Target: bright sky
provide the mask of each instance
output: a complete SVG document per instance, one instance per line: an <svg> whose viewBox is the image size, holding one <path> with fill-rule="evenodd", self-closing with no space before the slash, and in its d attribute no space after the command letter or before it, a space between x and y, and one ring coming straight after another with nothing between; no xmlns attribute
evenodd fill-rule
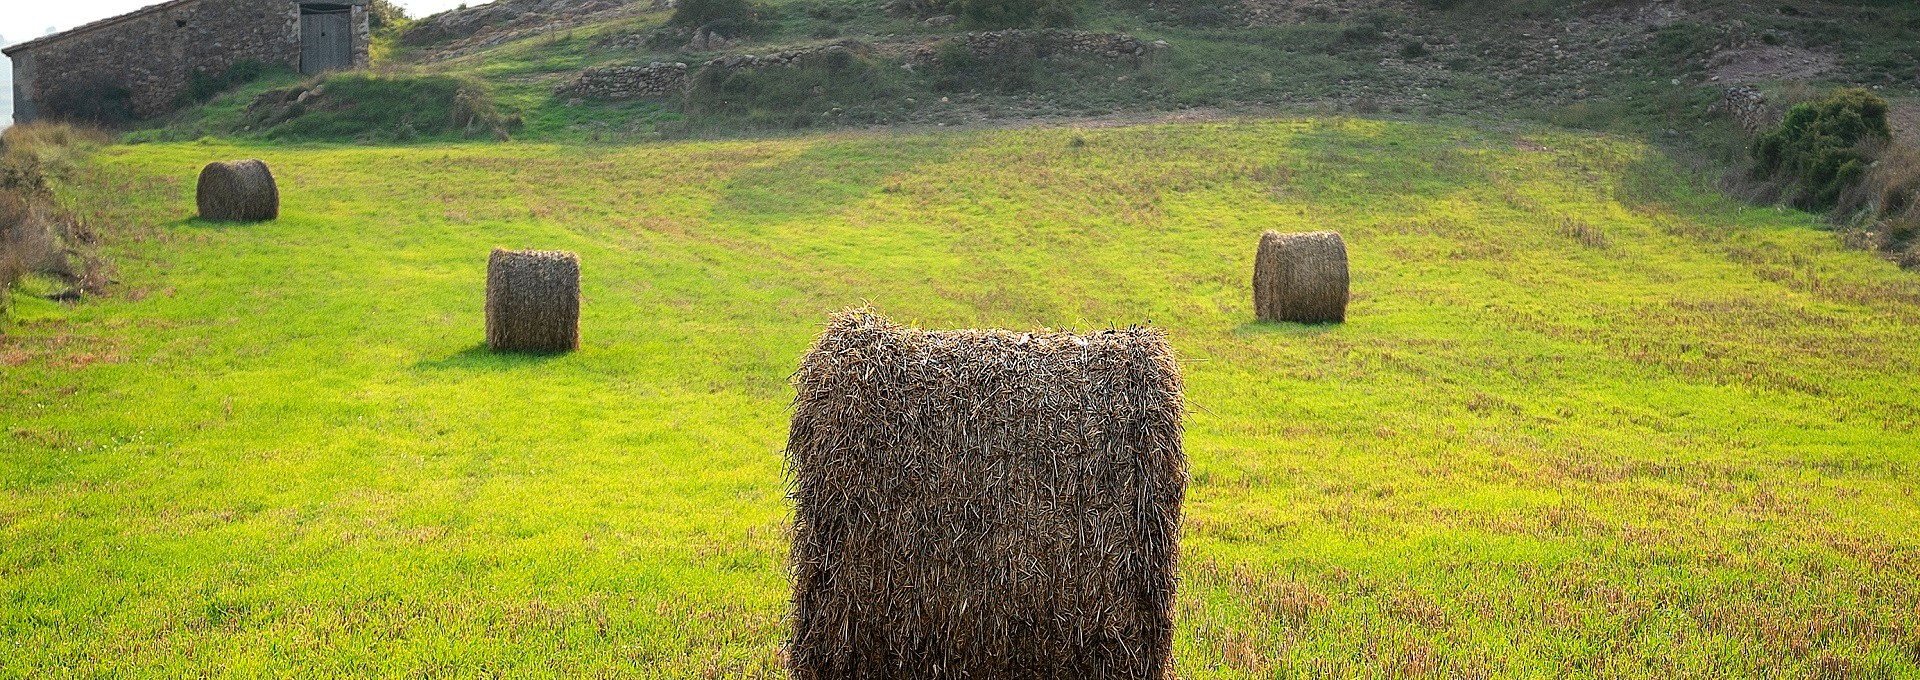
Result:
<svg viewBox="0 0 1920 680"><path fill-rule="evenodd" d="M0 0L0 35L6 44L28 40L45 35L50 27L62 31L91 22L115 16L157 3L163 0ZM397 4L405 8L410 16L418 17L457 7L463 0L396 0ZM479 0L473 0L468 4L484 4Z"/></svg>

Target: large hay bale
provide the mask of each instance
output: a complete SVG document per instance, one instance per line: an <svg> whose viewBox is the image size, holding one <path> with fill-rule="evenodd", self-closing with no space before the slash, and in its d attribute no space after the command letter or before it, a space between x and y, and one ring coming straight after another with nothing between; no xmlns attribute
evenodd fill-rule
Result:
<svg viewBox="0 0 1920 680"><path fill-rule="evenodd" d="M279 196L275 179L265 162L256 160L209 163L199 176L196 195L200 216L206 220L250 222L277 219L279 208Z"/></svg>
<svg viewBox="0 0 1920 680"><path fill-rule="evenodd" d="M787 453L796 513L793 535L793 635L788 648L789 672L795 680L831 678L1170 678L1178 530L1187 474L1181 439L1182 381L1164 332L1136 327L1085 335L996 331L926 331L899 326L865 309L835 315L794 376L797 394Z"/></svg>
<svg viewBox="0 0 1920 680"><path fill-rule="evenodd" d="M1330 231L1285 234L1268 230L1262 235L1257 251L1253 281L1254 301L1259 320L1305 323L1343 323L1349 296L1349 275L1347 255L1343 239L1338 233Z"/></svg>
<svg viewBox="0 0 1920 680"><path fill-rule="evenodd" d="M495 351L564 352L577 349L579 343L580 269L578 257L569 251L512 250L495 248L490 255L487 278L486 329L488 346Z"/></svg>

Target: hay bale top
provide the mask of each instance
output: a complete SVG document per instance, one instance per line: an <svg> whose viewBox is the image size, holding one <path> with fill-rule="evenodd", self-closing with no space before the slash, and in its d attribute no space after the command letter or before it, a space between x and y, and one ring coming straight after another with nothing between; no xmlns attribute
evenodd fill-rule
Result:
<svg viewBox="0 0 1920 680"><path fill-rule="evenodd" d="M579 266L579 259L577 254L571 251L557 250L517 250L495 247L490 254L489 266L525 267L534 268L540 271L555 271L547 268L554 265L560 266L563 273L569 267L577 274Z"/></svg>
<svg viewBox="0 0 1920 680"><path fill-rule="evenodd" d="M1262 235L1263 241L1284 245L1290 245L1296 242L1323 242L1340 244L1344 250L1344 242L1342 237L1338 232L1330 230L1321 230L1317 231L1285 233L1274 230L1267 230Z"/></svg>
<svg viewBox="0 0 1920 680"><path fill-rule="evenodd" d="M898 324L870 308L857 308L835 314L793 378L802 402L822 389L890 385L912 374L915 387L949 387L956 398L972 396L984 374L1010 379L1039 391L1057 390L1093 374L1144 371L1163 384L1141 385L1158 391L1170 387L1176 398L1180 393L1178 368L1164 329L1140 326L1081 334L1043 330L1023 332L997 329L925 330ZM877 374L883 367L892 374Z"/></svg>
<svg viewBox="0 0 1920 680"><path fill-rule="evenodd" d="M262 221L278 219L279 197L276 180L265 162L257 159L209 163L199 175L196 193L197 206L203 219L222 221Z"/></svg>

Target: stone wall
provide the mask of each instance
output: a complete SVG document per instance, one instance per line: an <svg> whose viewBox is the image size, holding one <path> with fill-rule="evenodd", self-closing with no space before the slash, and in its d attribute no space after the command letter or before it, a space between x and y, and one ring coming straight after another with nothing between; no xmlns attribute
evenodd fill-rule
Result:
<svg viewBox="0 0 1920 680"><path fill-rule="evenodd" d="M358 69L366 69L371 67L371 58L370 47L372 38L371 19L367 5L353 5L351 22L354 33L352 45L353 53L353 68Z"/></svg>
<svg viewBox="0 0 1920 680"><path fill-rule="evenodd" d="M1149 56L1150 51L1167 47L1164 41L1146 43L1125 33L1103 33L1054 29L1009 29L989 32L971 32L952 38L948 42L963 45L976 57L983 58L1020 51L1032 50L1039 57L1062 52L1108 59L1137 59ZM935 63L941 42L922 46L904 55L909 63Z"/></svg>
<svg viewBox="0 0 1920 680"><path fill-rule="evenodd" d="M250 60L298 67L300 55L300 10L297 0L176 0L6 49L13 61L16 84L16 122L66 113L58 110L65 102L101 100L124 96L132 114L143 119L170 112L188 90L192 74L220 75L237 62ZM368 66L369 31L365 5L353 6L355 65ZM340 5L360 0L333 0Z"/></svg>
<svg viewBox="0 0 1920 680"><path fill-rule="evenodd" d="M25 59L21 56L14 56L13 61L11 91L14 122L27 122L38 118L37 106L27 90L33 85L37 73L32 59Z"/></svg>
<svg viewBox="0 0 1920 680"><path fill-rule="evenodd" d="M805 61L833 53L854 54L863 54L869 50L867 46L851 41L844 41L840 43L790 50L764 55L745 54L719 56L704 63L705 67L728 69L755 69L777 67L798 67Z"/></svg>
<svg viewBox="0 0 1920 680"><path fill-rule="evenodd" d="M556 88L556 94L592 99L617 100L656 96L676 95L684 92L690 83L687 63L653 62L645 66L618 66L588 69L572 81Z"/></svg>
<svg viewBox="0 0 1920 680"><path fill-rule="evenodd" d="M1710 110L1723 113L1733 120L1747 135L1753 135L1778 125L1781 115L1766 100L1764 96L1757 88L1743 85L1727 88L1721 101L1712 106Z"/></svg>

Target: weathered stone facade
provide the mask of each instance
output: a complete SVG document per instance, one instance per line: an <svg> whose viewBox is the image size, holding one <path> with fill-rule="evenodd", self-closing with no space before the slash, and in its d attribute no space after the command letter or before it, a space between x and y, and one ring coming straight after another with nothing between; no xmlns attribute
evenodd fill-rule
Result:
<svg viewBox="0 0 1920 680"><path fill-rule="evenodd" d="M16 122L81 115L75 108L124 104L134 117L152 117L171 111L189 89L194 73L218 77L236 63L250 60L299 68L302 55L302 13L346 13L351 31L350 48L352 65L363 68L369 64L369 24L364 0L175 0L4 49L13 62Z"/></svg>

